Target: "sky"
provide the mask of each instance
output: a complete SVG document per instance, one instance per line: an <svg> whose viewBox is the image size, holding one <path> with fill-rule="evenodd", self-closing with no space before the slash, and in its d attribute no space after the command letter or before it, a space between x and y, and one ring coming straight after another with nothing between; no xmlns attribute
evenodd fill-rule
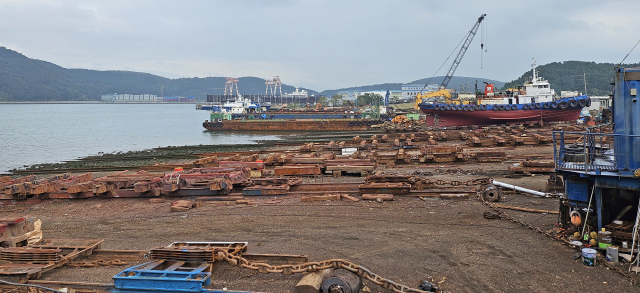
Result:
<svg viewBox="0 0 640 293"><path fill-rule="evenodd" d="M99 70L124 70L150 73L170 78L219 76L232 77L254 76L267 79L278 75L285 84L321 91L329 89L385 83L404 83L437 75L445 75L458 51L457 47L482 13L487 15L455 73L459 76L511 81L531 69L532 57L538 65L571 60L619 63L640 39L636 21L640 0L621 1L592 0L574 1L519 1L515 0L405 1L346 0L338 1L293 1L282 0L260 1L238 0L220 1L110 0L106 1L14 0L0 0L0 45L19 52L30 58L48 61L66 68L79 68ZM640 62L640 48L631 53L625 62ZM481 52L481 42L487 50Z"/></svg>

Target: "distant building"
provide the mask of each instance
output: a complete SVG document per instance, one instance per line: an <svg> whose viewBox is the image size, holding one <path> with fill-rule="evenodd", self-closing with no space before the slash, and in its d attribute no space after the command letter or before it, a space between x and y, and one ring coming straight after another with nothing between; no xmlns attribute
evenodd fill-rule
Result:
<svg viewBox="0 0 640 293"><path fill-rule="evenodd" d="M416 95L421 92L424 94L430 92L439 90L439 86L434 84L425 86L426 85L420 84L408 84L406 85L402 85L402 99L405 100L411 100L415 99Z"/></svg>
<svg viewBox="0 0 640 293"><path fill-rule="evenodd" d="M341 91L336 94L342 96L342 100L347 101L354 101L356 100L358 96L363 95L367 93L381 95L379 96L385 97L387 90L382 90L378 91ZM390 98L389 96L390 101L393 100L397 100L402 98L402 92L399 90L389 90L390 94Z"/></svg>
<svg viewBox="0 0 640 293"><path fill-rule="evenodd" d="M143 95L121 94L109 94L107 95L102 95L101 98L102 101L120 102L133 101L141 101L139 102L147 101L151 102L156 101L161 101L164 99L161 97L159 97L155 95L143 94Z"/></svg>

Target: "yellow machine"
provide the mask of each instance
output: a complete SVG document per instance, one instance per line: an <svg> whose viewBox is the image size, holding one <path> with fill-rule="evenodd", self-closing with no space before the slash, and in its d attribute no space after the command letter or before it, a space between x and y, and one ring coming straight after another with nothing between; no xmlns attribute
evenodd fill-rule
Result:
<svg viewBox="0 0 640 293"><path fill-rule="evenodd" d="M458 100L452 100L452 97L450 91L446 89L442 89L440 90L424 94L420 93L419 92L416 96L414 107L415 110L420 110L419 105L419 104L423 102L423 99L426 99L434 97L444 97L447 104L459 104L462 102Z"/></svg>

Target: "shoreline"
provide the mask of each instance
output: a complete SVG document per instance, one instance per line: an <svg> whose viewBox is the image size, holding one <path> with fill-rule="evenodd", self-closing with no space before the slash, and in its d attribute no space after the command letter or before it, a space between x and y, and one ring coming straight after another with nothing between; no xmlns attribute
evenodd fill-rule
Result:
<svg viewBox="0 0 640 293"><path fill-rule="evenodd" d="M33 174L38 175L47 175L64 173L93 172L97 172L136 169L161 165L174 164L184 161L194 160L209 153L226 152L265 151L280 146L289 147L311 142L328 142L332 140L349 140L356 135L362 135L375 134L368 132L338 132L324 133L302 132L289 135L277 140L258 140L251 144L241 144L235 145L231 144L219 145L192 145L160 147L136 151L125 151L84 157L74 160L52 163L42 163L30 165L23 168L0 171L0 176L6 176L19 177Z"/></svg>
<svg viewBox="0 0 640 293"><path fill-rule="evenodd" d="M144 101L123 101L117 102L95 101L0 101L0 104L193 104L206 103L205 101L183 102L170 102L160 101L156 102Z"/></svg>

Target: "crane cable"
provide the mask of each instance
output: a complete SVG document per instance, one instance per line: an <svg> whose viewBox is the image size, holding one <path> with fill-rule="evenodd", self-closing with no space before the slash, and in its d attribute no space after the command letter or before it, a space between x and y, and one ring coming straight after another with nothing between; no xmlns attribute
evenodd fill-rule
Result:
<svg viewBox="0 0 640 293"><path fill-rule="evenodd" d="M462 39L459 44L455 47L451 53L446 59L443 63L434 74L427 82L424 87L420 90L420 93L422 93L429 83L435 76L439 71L446 63L450 58L457 50L464 41L464 40L468 38L468 36L471 32L470 30Z"/></svg>
<svg viewBox="0 0 640 293"><path fill-rule="evenodd" d="M420 90L421 94L426 88L431 81L439 71L447 62L450 58L457 50L464 41L468 38L469 34L471 34L471 29L462 39L458 44L452 51L450 54L434 74L427 82L424 87ZM485 29L486 25L486 17L482 20L485 22L481 24L482 31L481 32L481 53L483 48L484 48L486 53L486 47L484 44L486 41L486 33ZM481 55L481 70L482 68L482 53ZM483 35L484 37L484 41L482 41Z"/></svg>
<svg viewBox="0 0 640 293"><path fill-rule="evenodd" d="M640 42L640 39L634 46L631 50L622 60L618 65L613 68L619 68L619 67L624 61L631 53L636 47Z"/></svg>

